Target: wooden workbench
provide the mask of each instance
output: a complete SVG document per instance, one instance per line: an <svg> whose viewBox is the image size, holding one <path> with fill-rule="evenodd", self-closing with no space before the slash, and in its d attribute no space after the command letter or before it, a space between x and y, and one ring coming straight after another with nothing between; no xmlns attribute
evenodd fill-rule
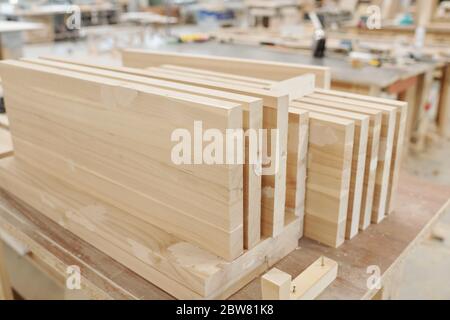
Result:
<svg viewBox="0 0 450 320"><path fill-rule="evenodd" d="M434 223L446 210L450 210L450 188L434 185L402 173L396 212L378 225L374 225L338 249L331 249L311 240L303 239L299 241L299 248L276 265L276 267L296 277L310 264L323 254L339 262L339 271L337 280L323 292L319 299L369 299L375 297L389 298L396 272L400 270L404 259L412 249L422 239L427 236ZM0 191L0 229L12 236L27 246L34 257L47 265L47 269L57 273L62 277L66 276L67 266L76 265L80 267L82 276L81 282L85 295L93 299L172 299L169 295L61 227L32 208L19 201L4 191ZM250 283L230 298L232 299L261 299L260 282L259 277L253 280L249 279ZM369 290L366 285L368 277L367 267L372 265L379 266L382 278L383 290Z"/></svg>

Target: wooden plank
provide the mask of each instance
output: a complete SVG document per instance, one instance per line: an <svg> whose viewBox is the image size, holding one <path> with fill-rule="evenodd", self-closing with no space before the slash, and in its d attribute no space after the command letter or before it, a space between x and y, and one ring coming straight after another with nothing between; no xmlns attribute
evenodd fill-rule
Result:
<svg viewBox="0 0 450 320"><path fill-rule="evenodd" d="M305 236L332 247L338 247L344 242L346 226L353 147L354 131L354 121L339 118L321 114L309 112L309 139L307 173L305 221L304 232Z"/></svg>
<svg viewBox="0 0 450 320"><path fill-rule="evenodd" d="M387 207L386 213L391 214L395 209L395 202L398 185L400 170L402 162L402 158L406 141L407 125L407 120L409 116L409 107L407 102L373 97L367 97L363 95L339 92L330 90L329 94L341 97L346 97L360 101L364 101L366 106L375 109L379 109L379 103L396 109L396 120L394 142L392 156L392 160L390 168L391 173L388 186ZM319 88L318 92L323 92ZM372 104L367 104L368 101Z"/></svg>
<svg viewBox="0 0 450 320"><path fill-rule="evenodd" d="M309 116L308 112L292 108L289 108L289 115L288 140L288 146L286 178L286 215L294 216L299 218L301 223L300 230L300 237L304 236L303 235L305 207L306 179L307 173L307 155L309 135Z"/></svg>
<svg viewBox="0 0 450 320"><path fill-rule="evenodd" d="M318 113L325 114L355 121L354 144L352 162L352 170L350 184L350 191L347 218L346 235L346 239L352 239L358 234L359 230L361 211L361 205L364 185L363 185L366 168L366 158L368 142L369 128L369 117L365 115L322 107L309 105L305 103L292 102L290 106Z"/></svg>
<svg viewBox="0 0 450 320"><path fill-rule="evenodd" d="M268 136L266 145L270 150L270 143L271 137L270 133L272 129L278 130L279 143L274 148L271 153L280 155L280 159L275 158L270 164L278 170L273 174L264 174L262 178L262 197L261 218L262 216L261 228L263 236L272 236L280 233L284 225L285 205L285 198L286 160L287 146L288 106L289 96L283 94L273 93L267 90L251 88L218 82L194 79L184 76L173 76L152 72L130 68L113 68L105 66L98 66L104 69L124 72L131 74L145 76L162 80L174 81L184 84L199 86L210 89L226 91L237 94L249 95L263 100L264 107L263 112L263 128L268 130ZM91 65L77 60L73 63L84 66Z"/></svg>
<svg viewBox="0 0 450 320"><path fill-rule="evenodd" d="M385 106L381 104L369 103L361 101L355 101L352 99L339 97L335 95L325 94L320 93L312 95L312 97L325 100L347 104L351 104L362 105L366 107L370 107L383 112L382 124L380 136L380 145L378 157L378 162L374 195L371 221L374 223L380 223L386 216L387 201L389 186L389 182L391 174L390 167L391 167L392 153L394 147L394 143L397 111L395 107Z"/></svg>
<svg viewBox="0 0 450 320"><path fill-rule="evenodd" d="M0 128L0 159L9 156L13 154L13 147L11 138L11 134L5 129Z"/></svg>
<svg viewBox="0 0 450 320"><path fill-rule="evenodd" d="M210 250L230 260L242 254L242 165L212 166L203 165L189 166L189 175L180 174L183 167L174 165L170 158L170 136L175 128L192 126L194 120L203 119L206 126L221 129L242 127L241 108L233 104L211 100L139 85L123 88L119 82L108 79L73 73L30 64L22 67L23 63L3 62L2 67L2 76L5 88L5 97L9 107L13 135L60 154L66 160L65 171L69 168L68 163L91 179L97 178L93 185L93 192L101 192L103 197L115 202L123 208L171 232ZM165 121L154 127L148 128L152 120L167 116L178 121ZM94 186L99 181L106 187L102 191ZM21 88L25 85L29 88L25 97ZM153 147L147 147L151 136L158 140L152 140ZM160 154L154 153L155 147L163 148ZM189 190L180 186L185 183L191 184ZM66 142L70 137L72 148L67 148ZM30 100L34 102L32 110L28 112ZM131 144L140 154L128 149ZM195 202L204 208L195 208ZM124 92L129 99L121 97ZM38 90L43 85L46 91ZM52 92L60 93L57 97ZM139 155L147 152L145 157Z"/></svg>
<svg viewBox="0 0 450 320"><path fill-rule="evenodd" d="M271 238L262 242L252 250L248 251L232 262L227 262L208 252L181 240L146 222L125 214L121 210L72 187L68 184L45 173L35 166L36 162L29 163L9 157L0 161L1 186L67 229L98 248L175 297L182 299L212 298L223 294L233 284L267 263L271 265L294 249L297 245L299 230L299 221L293 221L278 238ZM235 290L240 289L239 284Z"/></svg>
<svg viewBox="0 0 450 320"><path fill-rule="evenodd" d="M314 74L304 74L304 75L288 79L278 82L274 82L269 85L246 82L240 80L230 79L222 76L204 75L182 70L174 70L170 68L160 67L151 67L145 69L153 73L168 75L176 77L187 77L192 80L193 79L211 81L219 83L224 83L236 86L242 86L257 89L264 89L281 94L288 94L291 100L302 97L307 93L313 93L315 86L315 78Z"/></svg>
<svg viewBox="0 0 450 320"><path fill-rule="evenodd" d="M192 86L145 77L137 76L115 71L111 71L98 68L81 66L67 63L38 59L23 59L22 61L68 70L86 73L86 74L102 76L114 79L136 83L193 94L210 98L218 98L235 103L241 104L243 108L243 130L251 129L258 133L262 126L263 108L261 99L251 97L222 91ZM259 170L256 164L249 165L249 138L245 140L246 146L246 161L244 171L244 248L247 249L254 247L260 240L261 228L261 176L255 173Z"/></svg>
<svg viewBox="0 0 450 320"><path fill-rule="evenodd" d="M3 244L2 240L0 238L0 300L12 300L13 298L12 289L10 283L9 277L6 268L6 262L4 253Z"/></svg>
<svg viewBox="0 0 450 320"><path fill-rule="evenodd" d="M167 64L208 70L217 72L228 73L239 75L276 81L281 81L308 73L313 73L316 77L316 83L318 87L328 89L331 81L330 72L328 68L276 62L271 62L232 58L189 54L162 52L130 49L122 51L122 61L124 66L136 68L146 68L154 66L159 66Z"/></svg>
<svg viewBox="0 0 450 320"><path fill-rule="evenodd" d="M246 83L250 83L262 85L262 87L269 87L277 82L276 81L258 78L253 77L243 76L228 73L220 72L216 72L198 68L192 68L166 64L161 66L162 68L178 71L182 71L202 75L206 75L220 77L227 79L245 81Z"/></svg>
<svg viewBox="0 0 450 320"><path fill-rule="evenodd" d="M373 198L375 187L376 176L378 161L379 145L382 119L382 115L381 111L377 111L369 108L333 102L334 101L319 100L307 97L296 100L298 101L306 103L312 106L324 106L330 109L362 114L370 117L368 143L366 156L366 168L364 176L364 185L361 206L360 229L364 230L368 228L371 222L373 202Z"/></svg>

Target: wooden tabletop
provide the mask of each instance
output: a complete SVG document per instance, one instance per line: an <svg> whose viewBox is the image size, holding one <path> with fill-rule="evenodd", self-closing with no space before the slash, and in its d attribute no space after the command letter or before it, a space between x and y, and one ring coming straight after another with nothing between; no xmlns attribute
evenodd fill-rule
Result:
<svg viewBox="0 0 450 320"><path fill-rule="evenodd" d="M398 195L397 211L379 225L374 225L351 241L348 241L338 249L331 249L311 240L301 239L298 248L275 266L295 277L320 256L324 255L335 260L339 263L338 279L318 298L325 299L356 299L371 298L374 292L366 288L367 277L367 267L373 265L379 266L384 279L420 239L430 230L432 225L445 210L449 210L450 187L443 187L426 182L402 173ZM33 254L37 255L59 274L65 276L67 266L76 265L80 267L82 274L82 285L91 298L104 299L172 299L169 295L133 272L61 227L32 208L24 204L0 189L0 228L28 246ZM260 278L256 278L240 291L231 297L231 299L261 299Z"/></svg>

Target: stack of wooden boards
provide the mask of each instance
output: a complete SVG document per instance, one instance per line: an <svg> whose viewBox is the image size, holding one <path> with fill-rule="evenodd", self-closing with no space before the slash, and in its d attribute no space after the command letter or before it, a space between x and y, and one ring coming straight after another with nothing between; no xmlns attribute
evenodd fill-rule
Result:
<svg viewBox="0 0 450 320"><path fill-rule="evenodd" d="M296 248L302 234L335 248L373 223L377 223L392 211L400 161L407 106L402 103L329 91L329 73L327 69L275 63L134 51L125 51L124 58L125 67L115 68L53 57L2 62L0 68L14 145L14 156L0 161L0 186L163 289L178 298L225 298ZM276 140L269 135L265 152L271 153L274 172L260 175L266 168L249 163L249 138L244 143L245 164L174 164L171 158L173 132L180 127L194 133L194 122L202 120L203 129L214 128L223 133L230 129L277 129ZM315 74L316 84L324 89L314 89L314 78Z"/></svg>

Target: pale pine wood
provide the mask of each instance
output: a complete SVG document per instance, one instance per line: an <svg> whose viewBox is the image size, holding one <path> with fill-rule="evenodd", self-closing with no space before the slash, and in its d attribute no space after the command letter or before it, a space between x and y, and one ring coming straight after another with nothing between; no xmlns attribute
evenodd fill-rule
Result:
<svg viewBox="0 0 450 320"><path fill-rule="evenodd" d="M262 100L257 98L221 91L192 86L139 76L131 75L124 72L117 72L120 68L111 71L99 68L70 64L70 61L60 62L50 60L36 59L22 59L22 61L53 67L61 69L75 71L93 75L104 76L109 78L142 84L194 94L210 98L218 98L235 103L241 104L243 108L243 130L251 129L256 131L262 128L262 123L263 111ZM261 176L255 173L258 169L256 164L249 166L249 140L246 138L246 161L244 173L244 248L248 249L253 247L260 241L261 227L261 207L259 204L261 201Z"/></svg>
<svg viewBox="0 0 450 320"><path fill-rule="evenodd" d="M365 230L370 226L371 222L373 203L374 194L378 164L378 159L382 119L382 111L378 111L370 108L344 103L338 103L331 100L327 100L305 97L296 101L307 103L313 106L323 106L337 110L342 110L370 116L369 142L368 142L366 164L366 168L364 180L364 186L361 206L360 229Z"/></svg>
<svg viewBox="0 0 450 320"><path fill-rule="evenodd" d="M326 114L355 121L354 145L353 150L352 171L351 175L349 200L347 217L346 236L347 239L352 239L358 234L361 214L361 206L364 184L363 185L366 166L366 158L369 134L369 117L360 114L316 106L312 106L305 103L293 102L292 101L291 106L305 110L312 111L317 113Z"/></svg>
<svg viewBox="0 0 450 320"><path fill-rule="evenodd" d="M379 149L377 170L372 212L371 223L380 223L386 216L387 199L389 190L389 182L391 174L391 163L394 146L394 142L396 127L397 108L384 105L384 104L369 103L361 101L355 101L354 99L345 97L345 98L330 94L317 93L311 96L319 99L353 105L360 105L382 111L382 125L380 135L380 145Z"/></svg>
<svg viewBox="0 0 450 320"><path fill-rule="evenodd" d="M122 51L122 61L124 66L138 68L146 68L154 66L159 66L167 64L208 70L212 71L239 75L276 81L281 81L298 76L303 74L312 73L316 76L316 83L318 87L326 89L330 88L331 79L330 72L328 68L276 62L271 62L213 56L186 54L132 49Z"/></svg>
<svg viewBox="0 0 450 320"><path fill-rule="evenodd" d="M408 103L403 101L397 101L393 100L347 93L331 90L327 92L332 95L351 98L360 101L375 103L376 105L383 104L396 109L396 122L394 144L393 148L392 161L390 169L391 171L388 189L387 208L386 213L389 214L395 210L395 202L398 185L400 170L402 162L402 158L404 151L404 146L407 128L408 108ZM376 109L375 105L371 104L366 106ZM321 92L321 88L316 91Z"/></svg>
<svg viewBox="0 0 450 320"><path fill-rule="evenodd" d="M0 128L0 159L9 156L13 154L13 147L10 132L5 129Z"/></svg>
<svg viewBox="0 0 450 320"><path fill-rule="evenodd" d="M345 235L347 216L354 137L354 121L311 112L309 112L309 140L307 173L305 218L304 235L332 247L338 247L345 241Z"/></svg>
<svg viewBox="0 0 450 320"><path fill-rule="evenodd" d="M0 300L13 300L13 295L8 274L6 268L6 264L3 246L3 242L0 238Z"/></svg>
<svg viewBox="0 0 450 320"><path fill-rule="evenodd" d="M279 133L279 143L274 150L281 156L280 162L274 164L279 170L273 175L265 175L262 177L261 212L261 228L262 236L273 236L279 234L284 226L285 206L285 185L286 173L287 135L288 117L288 108L289 96L286 94L275 93L265 89L254 88L236 85L219 81L211 81L191 78L187 76L180 75L176 76L172 75L166 75L160 72L151 72L147 70L140 70L132 68L114 68L103 66L99 66L99 68L110 70L125 72L131 74L196 86L211 89L252 96L263 100L263 128L268 130L277 129ZM92 65L83 61L76 60L74 63L85 66ZM57 58L49 58L52 60L61 60ZM270 141L270 135L268 135L268 141Z"/></svg>
<svg viewBox="0 0 450 320"><path fill-rule="evenodd" d="M9 107L13 135L62 154L64 159L92 178L89 172L101 173L96 179L109 187L101 190L93 187L93 192L101 192L105 198L118 202L124 208L132 208L134 214L142 216L172 232L211 250L217 254L231 260L242 253L242 165L212 166L189 166L191 173L183 178L180 171L183 167L172 166L169 149L159 155L149 148L148 155L165 163L169 166L160 166L157 172L147 157L135 170L131 165L139 154L127 152L127 146L136 145L139 133L149 131L149 122L141 118L155 119L152 114L171 117L171 111L176 112L180 123L163 122L174 127L159 127L158 131L169 129L164 136L168 139L174 128L192 126L194 120L203 119L206 125L216 128L239 128L242 124L242 113L237 105L203 98L203 108L197 97L136 85L125 90L117 81L69 72L55 71L50 68L33 65L20 67L21 63L2 63L2 76L5 88L5 97ZM31 89L44 85L47 91L53 89L61 95L46 96L45 92ZM139 151L143 153L151 135L145 134L141 139ZM130 94L134 99L113 101L114 94L118 99L122 93ZM189 189L178 189L181 178L192 185ZM79 143L79 147L67 148L64 139L72 138L72 143ZM85 131L98 138L92 140L78 132L85 125ZM170 148L171 142L157 138L162 148ZM205 183L209 179L225 184L225 188ZM30 88L25 97L21 97L24 91L16 89L19 82L22 89L26 85ZM119 171L112 167L127 159L131 162L120 167ZM192 118L183 124L180 115L188 115L188 109ZM29 100L32 95L35 102L31 111L27 113ZM109 130L119 130L111 140L105 132ZM143 193L152 190L149 196L135 192L141 183ZM219 199L221 193L230 197L222 205ZM124 146L117 158L114 146ZM117 197L117 193L128 192L130 198ZM168 176L162 181L157 174L166 171ZM91 152L82 150L89 146L88 140L92 145ZM202 209L194 208L196 202L202 204ZM173 184L166 178L177 177ZM66 98L72 95L78 98L71 100ZM125 124L124 130L120 130L120 123ZM214 237L209 233L215 228ZM65 164L66 171L72 166ZM204 187L208 189L196 193ZM230 183L236 185L226 187ZM137 180L132 176L142 178ZM223 174L223 179L218 178Z"/></svg>
<svg viewBox="0 0 450 320"><path fill-rule="evenodd" d="M303 237L303 231L305 208L306 179L307 175L307 159L309 132L309 112L300 110L293 108L289 108L288 146L286 180L286 215L290 215L298 217L301 223L300 230L300 237Z"/></svg>
<svg viewBox="0 0 450 320"><path fill-rule="evenodd" d="M288 274L276 268L273 268L268 272L261 277L261 284L262 300L290 300L290 294L292 277Z"/></svg>

